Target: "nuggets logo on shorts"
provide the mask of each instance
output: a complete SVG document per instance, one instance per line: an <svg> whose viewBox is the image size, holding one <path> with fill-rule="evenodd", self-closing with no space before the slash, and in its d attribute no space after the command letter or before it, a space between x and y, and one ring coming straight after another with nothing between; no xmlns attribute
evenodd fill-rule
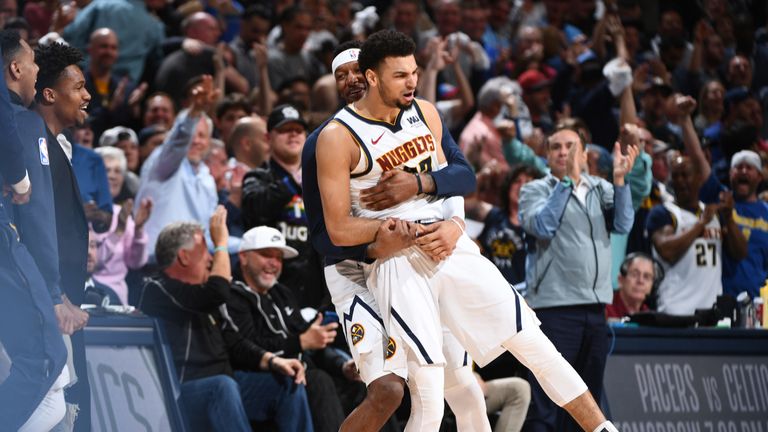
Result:
<svg viewBox="0 0 768 432"><path fill-rule="evenodd" d="M353 345L355 345L363 339L365 335L365 330L363 326L358 323L354 323L350 329L350 334Z"/></svg>
<svg viewBox="0 0 768 432"><path fill-rule="evenodd" d="M389 337L387 346L386 351L386 357L385 357L387 360L394 356L397 350L397 346L395 340L391 337Z"/></svg>

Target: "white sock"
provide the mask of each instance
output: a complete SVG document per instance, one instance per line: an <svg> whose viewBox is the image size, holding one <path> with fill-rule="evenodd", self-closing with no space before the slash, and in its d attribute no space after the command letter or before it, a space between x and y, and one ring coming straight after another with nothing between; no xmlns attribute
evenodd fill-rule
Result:
<svg viewBox="0 0 768 432"><path fill-rule="evenodd" d="M459 432L491 432L490 424L488 419L484 395L480 386L472 371L471 365L451 370L445 369L445 398L455 415Z"/></svg>

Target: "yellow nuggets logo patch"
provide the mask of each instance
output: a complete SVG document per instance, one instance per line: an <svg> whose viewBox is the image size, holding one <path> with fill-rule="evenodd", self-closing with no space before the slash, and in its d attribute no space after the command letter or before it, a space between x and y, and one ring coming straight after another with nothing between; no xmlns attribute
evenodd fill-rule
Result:
<svg viewBox="0 0 768 432"><path fill-rule="evenodd" d="M386 357L385 357L387 360L394 356L396 352L397 348L397 347L396 343L392 337L389 337L389 338L386 350Z"/></svg>
<svg viewBox="0 0 768 432"><path fill-rule="evenodd" d="M350 334L353 345L355 345L363 339L365 335L365 330L363 326L358 323L354 323L350 329Z"/></svg>

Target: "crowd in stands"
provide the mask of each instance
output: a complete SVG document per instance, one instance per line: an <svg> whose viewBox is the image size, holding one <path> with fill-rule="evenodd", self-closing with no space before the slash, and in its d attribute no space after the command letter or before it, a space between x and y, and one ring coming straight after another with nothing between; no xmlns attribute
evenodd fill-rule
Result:
<svg viewBox="0 0 768 432"><path fill-rule="evenodd" d="M267 423L284 431L335 431L366 393L345 346L323 276L324 257L313 248L303 203L301 154L307 136L345 104L330 66L339 45L385 28L404 32L418 44L419 96L434 103L477 177L477 191L464 199L469 234L536 311L543 329L599 399L607 350L606 321L653 310L675 315L694 315L698 309L711 309L720 295L757 297L768 276L768 15L765 1L551 0L310 0L252 1L77 0L73 2L0 0L4 75L14 101L40 114L41 122L26 120L48 138L51 189L32 184L32 194L55 194L58 240L32 233L45 203L17 212L22 241L59 250L57 268L45 269L46 252L31 251L45 279L64 292L70 280L87 280L83 298L65 297L65 302L133 306L162 320L169 335L190 423L223 430L241 430ZM483 383L490 412L499 413L496 430L570 430L553 420L556 409L529 373L527 380ZM88 223L87 275L68 276L65 266L78 266L76 242L80 211ZM16 56L27 45L36 51L39 69L33 103L22 83L31 73ZM65 205L58 201L69 181L53 167L58 163L71 165L77 187ZM72 90L58 87L72 66L80 74ZM85 325L83 317L71 316L72 331ZM70 47L62 55L45 52L61 44ZM348 91L364 93L365 83L357 81Z"/></svg>

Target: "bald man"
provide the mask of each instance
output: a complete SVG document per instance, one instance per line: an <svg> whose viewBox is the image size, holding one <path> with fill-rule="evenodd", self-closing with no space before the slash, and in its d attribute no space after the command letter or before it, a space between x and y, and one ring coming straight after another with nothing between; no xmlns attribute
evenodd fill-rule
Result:
<svg viewBox="0 0 768 432"><path fill-rule="evenodd" d="M90 36L87 48L89 59L88 67L85 72L86 88L93 98L87 109L96 141L103 131L115 125L127 125L131 120L132 109L136 108L146 89L146 84L138 86L128 77L115 74L113 68L117 61L119 54L119 40L117 34L109 28L100 28L93 31Z"/></svg>

